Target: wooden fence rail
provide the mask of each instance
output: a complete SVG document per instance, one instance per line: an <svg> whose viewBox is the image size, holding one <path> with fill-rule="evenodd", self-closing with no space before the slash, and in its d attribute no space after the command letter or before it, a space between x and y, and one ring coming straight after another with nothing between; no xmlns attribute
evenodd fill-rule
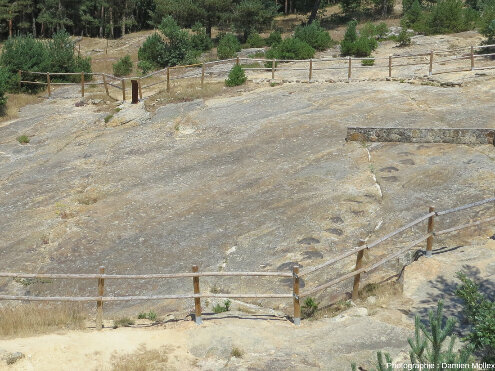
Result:
<svg viewBox="0 0 495 371"><path fill-rule="evenodd" d="M84 89L86 85L104 85L105 93L109 96L108 85L121 90L122 101L126 101L126 80L137 80L140 99L142 99L142 89L148 88L162 84L166 84L166 90L171 91L171 81L195 77L200 78L201 87L204 87L205 78L208 74L207 67L224 64L239 64L243 61L265 63L265 67L243 67L248 71L265 71L271 73L271 78L275 79L276 71L307 71L307 78L309 82L313 81L317 71L346 71L346 78L341 81L351 81L354 70L369 69L386 70L384 77L392 78L394 68L423 65L428 66L427 75L431 75L456 72L493 69L495 66L488 66L476 67L474 59L492 57L495 53L475 54L475 50L480 50L491 47L495 47L495 45L477 45L450 50L440 50L417 54L407 55L390 55L386 57L370 57L360 58L346 57L299 60L283 60L260 58L237 57L235 58L187 65L168 67L139 77L119 77L104 73L69 72L61 73L30 71L18 71L19 87L24 84L46 85L49 98L52 92L51 87L55 85L81 85L81 96L84 97ZM434 64L442 64L467 60L469 60L469 65L459 70L439 71L434 70ZM80 82L76 83L64 82L51 82L54 76L73 76L80 75ZM194 75L171 77L171 70L194 70ZM46 81L33 81L22 79L22 74L29 74L46 77ZM356 65L353 61L361 62L366 60L381 61L384 63L370 66ZM85 81L85 76L100 77L103 81L93 82ZM157 78L161 76L165 79L161 81L153 81L143 85L142 81L151 78ZM287 66L288 63L307 63L307 67ZM334 62L340 64L336 66L320 66L321 62ZM113 84L106 81L108 79L118 80L121 84ZM455 51L466 51L460 55L448 55ZM406 62L410 58L421 59L417 61ZM406 59L405 62L395 62L400 59ZM226 71L217 72L213 71L209 73L225 73ZM340 81L337 77L333 81Z"/></svg>
<svg viewBox="0 0 495 371"><path fill-rule="evenodd" d="M468 209L495 202L495 196L484 200L441 211L436 211L431 206L428 213L389 233L372 243L367 243L362 239L358 246L337 257L331 259L319 265L307 269L300 274L298 265L293 267L291 272L200 272L198 266L194 265L191 272L158 274L105 274L105 267L100 267L98 273L94 274L27 273L0 272L0 277L9 278L48 279L98 279L97 296L69 296L42 297L11 295L0 295L0 300L10 300L56 302L96 302L97 306L96 329L102 329L103 307L104 302L156 300L169 300L194 299L195 307L195 320L199 325L202 321L201 316L201 298L240 298L293 299L293 320L296 325L300 324L301 314L301 299L321 292L346 280L354 278L352 294L353 299L357 298L362 274L371 272L393 259L397 258L427 240L426 253L427 258L431 256L434 237L472 227L495 220L495 216L488 218L434 232L434 218L440 216ZM280 293L224 294L200 293L200 277L265 277L292 278L292 293ZM134 296L104 296L104 284L106 279L132 279L137 280L160 279L177 279L180 278L193 278L193 294ZM427 233L419 238L409 243L404 247L365 267L362 267L363 252L377 245L428 219ZM334 264L357 253L355 268L350 272L340 276L330 281L300 293L300 281L302 277Z"/></svg>

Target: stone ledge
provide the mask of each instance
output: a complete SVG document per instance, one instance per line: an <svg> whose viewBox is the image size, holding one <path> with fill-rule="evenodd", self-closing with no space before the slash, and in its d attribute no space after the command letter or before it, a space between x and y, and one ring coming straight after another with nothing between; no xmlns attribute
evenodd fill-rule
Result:
<svg viewBox="0 0 495 371"><path fill-rule="evenodd" d="M348 127L347 132L346 141L379 142L393 142L416 143L441 143L464 144L494 144L495 133L495 129L463 128L392 128Z"/></svg>

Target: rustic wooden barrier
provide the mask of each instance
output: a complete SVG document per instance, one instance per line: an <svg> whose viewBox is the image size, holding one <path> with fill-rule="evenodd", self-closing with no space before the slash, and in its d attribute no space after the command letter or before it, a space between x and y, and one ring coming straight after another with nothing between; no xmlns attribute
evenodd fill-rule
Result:
<svg viewBox="0 0 495 371"><path fill-rule="evenodd" d="M201 316L201 298L240 298L293 299L293 320L295 325L299 325L301 318L301 298L316 294L350 278L354 278L352 297L355 301L358 296L361 274L371 272L407 252L422 242L427 241L426 252L427 257L431 256L433 237L486 223L495 220L493 217L435 232L434 227L434 217L457 212L489 203L495 202L495 197L438 212L431 206L428 213L393 231L372 243L366 243L363 239L359 242L358 246L343 254L315 267L308 268L301 274L298 266L292 267L292 273L288 272L199 272L198 266L192 266L192 273L142 274L127 275L111 274L105 274L105 268L100 266L98 274L65 274L35 273L20 273L0 272L0 277L16 278L83 279L98 279L98 296L92 297L43 297L4 295L0 295L0 300L11 300L57 302L97 302L96 328L101 330L103 322L103 302L121 301L194 299L195 309L195 320L199 325L202 321ZM200 293L199 277L292 277L292 294L281 293L263 294L222 294ZM142 296L126 296L122 297L104 296L104 283L106 279L155 279L186 278L193 277L193 294ZM366 267L362 267L364 250L368 250L410 228L428 219L427 233L409 244ZM318 286L300 293L300 278L305 276L353 255L357 253L356 262L354 270Z"/></svg>
<svg viewBox="0 0 495 371"><path fill-rule="evenodd" d="M121 86L126 84L122 81L136 79L139 83L139 96L142 100L143 89L160 84L166 83L168 93L171 89L170 77L170 70L174 69L199 68L196 77L200 77L201 87L204 87L206 71L206 66L227 63L234 63L239 65L241 60L255 61L269 64L271 67L246 67L245 70L270 71L273 80L277 71L289 70L294 71L308 70L308 81L312 81L314 77L314 71L335 70L342 70L347 69L347 82L352 79L353 60L373 59L378 62L383 60L383 63L379 63L372 66L355 66L354 69L366 68L387 69L388 63L388 78L392 77L393 67L397 68L407 66L428 65L428 75L466 71L470 69L440 71L433 72L434 54L443 55L463 50L467 48L457 48L452 50L440 50L411 55L392 55L381 58L326 58L302 60L284 60L238 57L231 59L180 66L168 67L140 77L129 77L124 79L102 73L90 73L94 76L101 75L103 82L87 83L82 76L81 80L81 95L84 96L84 85L104 84L105 92L109 96L108 86L112 86L122 90L123 101L125 101L125 89L120 86L107 82L107 78L112 78L121 81ZM485 54L475 54L474 51L495 46L495 45L468 46L469 52L462 55L446 59L438 59L437 63L442 64L459 61L463 59L470 59L471 63L470 70L483 70L495 68L494 66L475 67L475 58L484 58L495 55L495 53ZM41 74L46 76L47 72L18 71L19 87L24 84L48 85L48 82L32 81L22 81L22 73ZM315 61L344 63L347 65L314 68ZM167 76L165 80L142 85L141 80L164 74ZM308 69L295 66L283 67L287 63L300 63L309 62ZM55 83L51 82L48 91L50 97L52 85L72 85L76 83ZM50 75L75 75L80 73L50 73ZM406 59L404 63L393 63L393 59ZM174 79L180 79L192 77L196 75L188 75L175 77ZM424 60L427 56L430 60ZM338 78L333 81L340 81Z"/></svg>

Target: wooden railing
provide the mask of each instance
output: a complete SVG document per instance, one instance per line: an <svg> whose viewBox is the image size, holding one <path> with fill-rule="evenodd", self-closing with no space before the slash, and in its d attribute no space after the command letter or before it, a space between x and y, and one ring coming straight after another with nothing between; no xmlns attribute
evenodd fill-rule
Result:
<svg viewBox="0 0 495 371"><path fill-rule="evenodd" d="M195 319L198 324L202 322L201 317L201 298L246 298L293 299L293 322L299 325L301 316L301 299L320 292L334 286L343 281L354 278L352 298L356 300L359 289L361 274L370 272L382 266L389 261L400 256L426 240L426 256L431 257L434 237L489 222L495 221L495 217L488 218L438 231L434 231L434 221L436 217L495 202L495 197L473 203L442 211L436 211L431 206L428 213L370 243L361 240L359 245L340 255L314 267L308 268L300 272L298 266L294 266L290 272L200 272L198 266L193 266L191 273L141 274L122 275L118 274L105 274L105 268L100 266L98 274L13 273L5 272L0 272L0 277L32 279L74 279L78 280L93 279L98 279L98 287L97 296L85 297L70 296L43 297L10 295L0 295L0 300L45 301L68 302L97 302L96 328L101 329L103 316L103 302L123 301L195 299ZM292 278L292 293L246 294L230 294L200 293L199 277L277 277ZM193 294L137 296L104 296L104 282L108 279L122 279L141 280L168 279L173 278L193 278ZM362 267L364 250L368 250L417 225L428 219L427 233L398 250L393 252L380 260L366 267ZM358 254L354 270L330 281L300 293L300 279L352 256Z"/></svg>
<svg viewBox="0 0 495 371"><path fill-rule="evenodd" d="M284 60L240 57L188 65L169 67L142 76L130 77L120 77L103 73L63 73L24 71L18 71L19 88L23 84L29 84L46 85L48 96L51 96L52 86L63 85L81 85L81 96L84 97L85 85L103 85L107 95L109 95L109 87L113 87L121 91L122 101L126 101L126 81L136 81L140 99L144 98L141 90L162 84L166 84L166 90L171 91L171 81L190 78L200 78L201 87L203 87L206 75L220 74L226 75L228 71L215 72L211 67L223 64L239 64L243 61L265 64L265 66L255 67L245 67L245 71L265 71L271 73L271 79L275 79L276 71L307 71L307 80L312 82L316 71L335 71L336 76L331 81L351 81L356 69L365 69L386 70L385 78L393 78L393 68L424 65L426 70L420 76L456 72L493 69L495 66L475 66L475 59L494 57L495 53L475 54L475 50L481 50L486 48L495 47L495 45L473 46L448 50L440 50L417 54L405 55L393 55L377 58L373 57L363 58L346 57L342 58L325 58L301 60ZM434 64L440 64L469 60L469 65L456 70L443 70L433 71ZM60 82L50 82L54 76L65 76L68 75L80 75L80 83ZM44 77L44 81L21 80L24 74L32 74ZM369 66L353 65L353 61L359 61L372 60L379 63ZM101 77L101 81L93 82L85 81L85 76ZM183 74L175 77L171 77L172 72L182 70ZM288 65L295 63L307 63L307 67L303 67ZM164 77L163 80L144 82L148 79ZM189 69L197 70L188 74L183 71ZM460 55L448 55L453 53L463 51ZM345 76L336 75L340 69ZM320 63L326 65L318 67ZM117 85L111 81L118 81ZM381 75L375 75L376 79Z"/></svg>

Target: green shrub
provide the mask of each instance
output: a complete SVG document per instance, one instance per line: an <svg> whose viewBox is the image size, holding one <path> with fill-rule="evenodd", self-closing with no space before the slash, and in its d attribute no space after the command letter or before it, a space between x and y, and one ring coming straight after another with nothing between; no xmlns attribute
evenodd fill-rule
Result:
<svg viewBox="0 0 495 371"><path fill-rule="evenodd" d="M49 60L48 71L53 72L73 72L74 68L74 42L70 39L70 35L66 31L62 30L54 34L51 40L48 41L47 46L47 51Z"/></svg>
<svg viewBox="0 0 495 371"><path fill-rule="evenodd" d="M404 27L410 27L416 31L426 34L445 34L465 31L474 28L479 21L480 16L478 12L472 8L465 8L463 0L441 0L432 6L427 10L422 10L419 0L415 0L410 7L405 13L401 23Z"/></svg>
<svg viewBox="0 0 495 371"><path fill-rule="evenodd" d="M9 91L18 91L18 84L17 70L41 72L91 72L91 60L88 58L79 58L74 55L73 44L68 33L63 30L54 34L52 39L46 42L35 39L29 36L21 36L8 39L4 44L0 58L0 63L7 71L10 76L9 83L7 87ZM61 81L79 81L79 76L53 76L52 81L56 82ZM22 90L30 92L35 92L41 89L42 85L24 84ZM39 79L39 75L23 73L22 79L26 81L35 81ZM91 75L87 75L87 80L91 80Z"/></svg>
<svg viewBox="0 0 495 371"><path fill-rule="evenodd" d="M368 36L369 32L376 33L375 26L370 26L364 31L365 33L360 35L359 38L356 30L357 22L353 20L354 21L349 22L344 38L341 42L341 55L346 56L353 55L359 57L367 57L371 55L371 52L377 48L378 44L377 40L373 37Z"/></svg>
<svg viewBox="0 0 495 371"><path fill-rule="evenodd" d="M386 23L382 22L378 24L375 29L376 33L377 36L381 39L382 39L386 36L389 31L389 29Z"/></svg>
<svg viewBox="0 0 495 371"><path fill-rule="evenodd" d="M225 300L223 305L219 304L216 305L213 309L215 313L221 313L226 312L230 310L231 302L230 300Z"/></svg>
<svg viewBox="0 0 495 371"><path fill-rule="evenodd" d="M197 22L192 27L192 31L195 33L191 37L191 41L193 49L203 52L204 51L208 51L213 48L213 44L212 40L207 36L206 29L201 23Z"/></svg>
<svg viewBox="0 0 495 371"><path fill-rule="evenodd" d="M266 39L266 45L270 46L274 46L280 44L282 41L282 37L280 31L276 30L276 31L271 32L269 36Z"/></svg>
<svg viewBox="0 0 495 371"><path fill-rule="evenodd" d="M30 142L30 138L29 137L25 135L22 135L16 138L19 143L22 144L28 144Z"/></svg>
<svg viewBox="0 0 495 371"><path fill-rule="evenodd" d="M244 84L247 80L247 78L244 71L241 66L237 65L235 65L231 70L229 73L228 77L225 81L225 85L230 87L234 86L238 86Z"/></svg>
<svg viewBox="0 0 495 371"><path fill-rule="evenodd" d="M76 56L74 60L74 65L73 72L84 72L88 74L86 75L85 73L85 81L91 81L93 76L90 73L92 72L91 63L91 58L89 57L82 57ZM77 83L81 81L81 76L79 75L75 75L73 76L72 77L72 81Z"/></svg>
<svg viewBox="0 0 495 371"><path fill-rule="evenodd" d="M130 55L125 55L127 56L122 57L117 63L113 64L113 71L115 76L125 76L129 75L132 71L133 67L133 64Z"/></svg>
<svg viewBox="0 0 495 371"><path fill-rule="evenodd" d="M49 58L46 47L41 41L37 40L30 36L21 36L10 38L5 41L0 58L0 63L7 71L11 75L17 76L18 70L44 72L48 71L49 65ZM23 84L23 90L31 92L35 92L41 90L41 85L29 84ZM38 76L31 74L23 74L22 79L26 81L36 81ZM18 89L16 84L8 84L8 91L15 91Z"/></svg>
<svg viewBox="0 0 495 371"><path fill-rule="evenodd" d="M320 26L319 22L315 21L308 25L304 26L298 26L295 31L294 38L298 39L305 42L309 45L315 49L320 51L328 49L333 43L333 41L330 36L329 33Z"/></svg>
<svg viewBox="0 0 495 371"><path fill-rule="evenodd" d="M165 55L165 43L162 38L157 32L147 37L147 38L143 44L139 49L138 53L138 57L139 61L144 61L153 66L152 70L153 69L159 66L163 67L166 66Z"/></svg>
<svg viewBox="0 0 495 371"><path fill-rule="evenodd" d="M218 46L217 50L217 54L219 59L227 59L231 58L235 56L237 52L241 51L241 45L239 41L235 35L230 33L227 33L221 37Z"/></svg>
<svg viewBox="0 0 495 371"><path fill-rule="evenodd" d="M414 337L407 339L411 349L409 354L411 364L433 364L436 371L444 371L448 368L441 364L449 364L448 369L458 371L466 370L473 370L473 367L464 367L464 365L471 366L472 356L472 347L468 346L457 351L454 351L454 347L456 338L453 334L456 320L452 318L444 319L442 313L444 304L440 301L435 312L429 311L429 320L427 324L423 324L418 316L415 317L415 330ZM385 352L385 363L382 352L377 352L378 370L392 371L392 360L389 354ZM356 364L352 363L351 367L353 371L356 371ZM457 363L460 367L454 367Z"/></svg>
<svg viewBox="0 0 495 371"><path fill-rule="evenodd" d="M364 59L361 61L361 65L364 66L373 66L375 61L374 59Z"/></svg>
<svg viewBox="0 0 495 371"><path fill-rule="evenodd" d="M264 46L265 45L265 41L258 33L254 32L252 33L250 33L246 41L247 46L251 48L260 48Z"/></svg>
<svg viewBox="0 0 495 371"><path fill-rule="evenodd" d="M422 16L422 9L419 0L414 0L410 6L404 14L401 20L401 24L403 28L411 27L414 29L420 28L418 24Z"/></svg>
<svg viewBox="0 0 495 371"><path fill-rule="evenodd" d="M109 115L105 116L104 121L106 123L107 123L115 116L112 114L107 114Z"/></svg>
<svg viewBox="0 0 495 371"><path fill-rule="evenodd" d="M456 295L464 301L464 313L472 327L470 332L466 338L482 356L482 361L489 363L495 363L495 302L490 300L479 291L479 286L471 280L466 277L464 273L458 273L457 276L462 283L456 290Z"/></svg>
<svg viewBox="0 0 495 371"><path fill-rule="evenodd" d="M265 54L268 59L295 60L308 59L313 58L315 53L315 49L305 42L299 39L293 38L287 38L277 45L273 47ZM267 62L270 63L270 67L272 62Z"/></svg>
<svg viewBox="0 0 495 371"><path fill-rule="evenodd" d="M468 15L467 11L464 7L462 0L441 0L432 8L431 15L429 22L429 33L436 34L452 33L464 31L469 29L468 21L466 16Z"/></svg>
<svg viewBox="0 0 495 371"><path fill-rule="evenodd" d="M0 68L0 116L1 116L5 115L6 111L7 98L5 95L6 91L7 93L8 84L8 80L10 76L10 75L5 68L1 67Z"/></svg>
<svg viewBox="0 0 495 371"><path fill-rule="evenodd" d="M376 27L373 23L369 22L367 22L361 29L359 32L360 35L368 37L373 37L377 35Z"/></svg>
<svg viewBox="0 0 495 371"><path fill-rule="evenodd" d="M341 55L346 56L354 54L354 43L357 41L358 37L356 28L357 26L357 21L353 20L348 23L346 31L343 39L340 44L341 48Z"/></svg>
<svg viewBox="0 0 495 371"><path fill-rule="evenodd" d="M151 311L147 313L143 312L142 312L138 314L138 319L147 319L153 321L154 321L157 319L157 315L155 312Z"/></svg>
<svg viewBox="0 0 495 371"><path fill-rule="evenodd" d="M146 75L147 74L154 69L154 65L150 62L146 60L142 60L138 62L137 66L141 71L142 75Z"/></svg>
<svg viewBox="0 0 495 371"><path fill-rule="evenodd" d="M400 47L409 46L411 43L411 37L405 28L402 28L402 29L397 38L398 46Z"/></svg>
<svg viewBox="0 0 495 371"><path fill-rule="evenodd" d="M160 30L168 40L164 48L163 60L164 66L171 66L189 64L195 63L201 52L193 48L191 39L187 31L180 29L176 22L172 17L169 16L163 19L159 27Z"/></svg>
<svg viewBox="0 0 495 371"><path fill-rule="evenodd" d="M309 318L313 316L316 312L318 308L318 304L313 298L309 297L307 298L306 298L302 307L302 314L303 318Z"/></svg>

